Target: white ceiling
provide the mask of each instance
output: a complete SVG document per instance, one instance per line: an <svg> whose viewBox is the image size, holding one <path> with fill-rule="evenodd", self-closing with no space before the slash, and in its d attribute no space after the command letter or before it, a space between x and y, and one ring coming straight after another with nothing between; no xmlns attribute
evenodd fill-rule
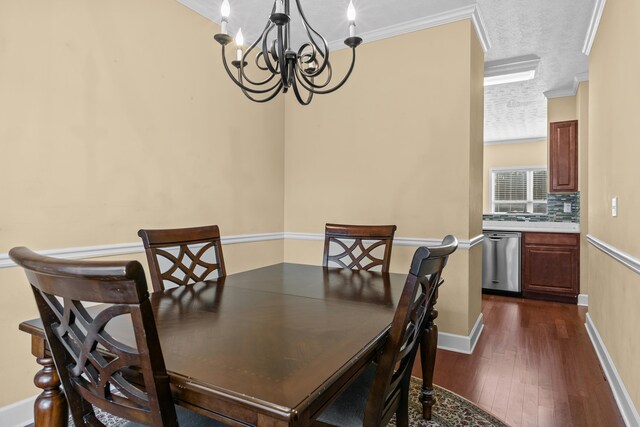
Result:
<svg viewBox="0 0 640 427"><path fill-rule="evenodd" d="M549 91L570 94L574 87L574 77L588 72L588 58L582 51L596 0L383 0L353 0L357 11L357 29L367 43L367 34L393 33L388 27L401 28L407 22L407 28L416 28L416 21L435 16L445 16L452 11L477 6L483 18L485 31L490 44L485 56L485 62L532 54L541 58L535 80L492 86L485 88L485 141L507 141L545 137L547 132L547 114L545 92ZM346 11L349 0L300 0L309 22L334 45L338 45L348 34ZM232 35L241 27L246 41L251 42L260 34L269 16L273 0L230 0L231 10L229 30ZM220 21L219 7L223 0L178 0L183 4L216 22Z"/></svg>

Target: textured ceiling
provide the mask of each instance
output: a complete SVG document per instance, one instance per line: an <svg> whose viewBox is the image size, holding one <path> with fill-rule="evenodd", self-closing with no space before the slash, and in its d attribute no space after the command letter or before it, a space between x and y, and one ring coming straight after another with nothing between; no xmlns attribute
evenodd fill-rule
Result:
<svg viewBox="0 0 640 427"><path fill-rule="evenodd" d="M545 91L572 88L574 76L588 71L588 57L581 52L596 0L478 0L493 47L485 54L485 62L534 53L541 58L536 77L530 81L485 87L485 141L513 140L547 136L547 113Z"/></svg>
<svg viewBox="0 0 640 427"><path fill-rule="evenodd" d="M547 136L547 118L546 99L542 93L551 90L572 88L574 76L588 71L588 59L581 51L596 0L365 0L353 0L357 10L357 23L358 33L364 33L395 25L469 5L477 4L483 17L491 46L485 56L485 62L525 55L534 54L541 58L536 78L530 81L492 86L485 89L485 141L499 141L537 138ZM342 41L348 34L346 11L349 0L334 0L310 1L300 0L309 21L330 42ZM232 12L229 22L229 33L234 34L241 26L247 42L252 42L259 35L268 19L273 0L230 0ZM219 7L223 0L178 0L182 3L216 22L220 22Z"/></svg>

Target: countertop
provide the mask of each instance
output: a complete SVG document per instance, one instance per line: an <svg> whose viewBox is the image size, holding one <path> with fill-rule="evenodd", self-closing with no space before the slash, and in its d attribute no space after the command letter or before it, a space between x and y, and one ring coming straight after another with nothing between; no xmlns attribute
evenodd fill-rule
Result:
<svg viewBox="0 0 640 427"><path fill-rule="evenodd" d="M580 223L562 222L539 222L517 221L497 221L485 220L483 223L483 230L506 231L535 232L569 233L580 233Z"/></svg>

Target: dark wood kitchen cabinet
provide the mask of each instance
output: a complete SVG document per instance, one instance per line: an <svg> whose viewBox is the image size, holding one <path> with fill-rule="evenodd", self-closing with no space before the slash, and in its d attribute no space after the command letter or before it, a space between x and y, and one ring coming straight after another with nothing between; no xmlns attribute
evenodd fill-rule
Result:
<svg viewBox="0 0 640 427"><path fill-rule="evenodd" d="M549 192L578 192L578 121L573 121L556 122L550 124L549 151Z"/></svg>
<svg viewBox="0 0 640 427"><path fill-rule="evenodd" d="M579 292L579 245L580 241L579 234L557 233L524 233L522 248L522 286L523 296L530 298L542 299L572 303L576 303Z"/></svg>

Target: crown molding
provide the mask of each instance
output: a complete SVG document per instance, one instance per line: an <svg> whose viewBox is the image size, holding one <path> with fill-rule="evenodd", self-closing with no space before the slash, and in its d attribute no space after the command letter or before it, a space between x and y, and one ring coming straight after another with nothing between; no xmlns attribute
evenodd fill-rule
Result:
<svg viewBox="0 0 640 427"><path fill-rule="evenodd" d="M484 76L487 77L499 76L527 71L536 70L540 62L540 57L533 55L525 55L523 56L513 57L504 59L486 62L484 68Z"/></svg>
<svg viewBox="0 0 640 427"><path fill-rule="evenodd" d="M576 92L573 87L569 88L565 88L547 91L543 93L544 95L547 99L551 99L571 96L575 96Z"/></svg>
<svg viewBox="0 0 640 427"><path fill-rule="evenodd" d="M486 53L491 46L486 27L478 5L473 4L456 8L439 13L411 20L374 30L358 34L358 36L363 38L366 42L379 40L417 31L466 19L471 20L483 50ZM179 0L177 1L197 13L216 23L220 18L219 14L211 4L211 3L204 0ZM333 51L346 49L343 39L333 41L329 43L329 48Z"/></svg>
<svg viewBox="0 0 640 427"><path fill-rule="evenodd" d="M439 13L411 20L358 34L366 42L370 42L393 37L438 26L447 24L467 19L471 20L482 48L485 53L491 46L486 27L479 8L477 5L469 5ZM333 51L339 50L347 48L342 40L337 40L329 43L329 47Z"/></svg>
<svg viewBox="0 0 640 427"><path fill-rule="evenodd" d="M561 97L574 96L576 95L580 83L584 82L589 80L589 76L588 72L583 72L575 75L573 79L572 86L555 90L552 90L544 92L544 96L548 99L559 98Z"/></svg>
<svg viewBox="0 0 640 427"><path fill-rule="evenodd" d="M585 55L589 56L598 30L598 29L604 10L606 4L606 0L596 0L594 8L590 22L587 31L582 51Z"/></svg>
<svg viewBox="0 0 640 427"><path fill-rule="evenodd" d="M193 11L210 20L216 23L218 23L220 16L219 12L215 9L210 1L208 2L204 0L177 0L177 1Z"/></svg>

